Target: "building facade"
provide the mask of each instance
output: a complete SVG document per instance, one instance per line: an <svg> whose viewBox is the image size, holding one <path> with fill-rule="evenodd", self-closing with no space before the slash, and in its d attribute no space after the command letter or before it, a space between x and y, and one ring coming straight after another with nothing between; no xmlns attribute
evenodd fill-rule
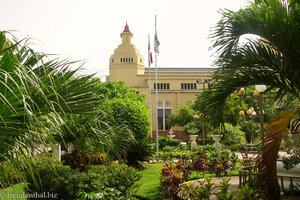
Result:
<svg viewBox="0 0 300 200"><path fill-rule="evenodd" d="M147 101L151 109L152 121L152 138L155 139L156 135L156 119L158 116L158 128L159 136L166 136L171 128L167 122L167 117L178 109L182 104L192 102L196 99L196 95L198 94L208 87L209 81L215 69L214 67L198 68L187 68L189 67L176 68L158 67L157 70L153 67L149 68L150 67L145 68L145 64L148 65L148 59L145 60L136 47L131 43L133 35L130 31L127 22L121 35L121 43L114 51L109 60L109 74L106 78L107 81L124 81L126 85L137 90L142 94L147 95ZM184 140L188 139L183 135L180 127L172 127L172 129L177 138ZM156 90L157 92L157 99L158 101L156 106ZM155 71L157 71L157 83L156 85L156 75Z"/></svg>

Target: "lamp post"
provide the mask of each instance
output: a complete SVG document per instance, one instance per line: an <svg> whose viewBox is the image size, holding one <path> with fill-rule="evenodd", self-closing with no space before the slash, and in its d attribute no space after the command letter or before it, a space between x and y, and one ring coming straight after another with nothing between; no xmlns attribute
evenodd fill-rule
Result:
<svg viewBox="0 0 300 200"><path fill-rule="evenodd" d="M202 125L202 144L205 145L205 140L206 136L205 129L205 117L203 113L201 113ZM208 86L208 89L210 89L211 84L210 80L204 79L206 80L202 79L197 79L196 82L198 84L202 84L202 90L204 91L206 88L206 82Z"/></svg>
<svg viewBox="0 0 300 200"><path fill-rule="evenodd" d="M263 92L267 89L265 85L255 85L256 91L260 94L258 95L260 111L259 113L260 115L260 128L261 140L263 147L264 145L264 118L263 101Z"/></svg>
<svg viewBox="0 0 300 200"><path fill-rule="evenodd" d="M266 86L262 84L257 84L259 85L255 85L255 89L254 94L258 100L260 111L259 110L260 124L260 135L262 144L264 147L264 117L263 104L264 96L263 98L263 93L267 88ZM240 101L242 98L242 97L245 93L245 92L244 88L241 87L236 93L236 95L240 97Z"/></svg>
<svg viewBox="0 0 300 200"><path fill-rule="evenodd" d="M246 113L247 117L248 115L249 120L251 123L251 131L250 140L250 144L254 143L253 142L253 138L252 140L254 131L253 126L253 119L256 115L256 112L253 107L252 107L248 109ZM240 116L243 117L245 116L245 112L241 110L239 113Z"/></svg>

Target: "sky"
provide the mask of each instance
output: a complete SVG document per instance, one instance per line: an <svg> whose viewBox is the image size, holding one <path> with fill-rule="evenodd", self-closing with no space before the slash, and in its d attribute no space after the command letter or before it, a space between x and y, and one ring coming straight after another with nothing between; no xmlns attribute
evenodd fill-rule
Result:
<svg viewBox="0 0 300 200"><path fill-rule="evenodd" d="M56 58L68 58L72 60L82 60L86 62L83 67L85 69L82 73L88 74L93 73L102 78L108 75L109 58L121 42L120 34L127 22L133 35L132 43L138 48L143 56L147 60L148 36L150 34L150 43L153 49L155 26L155 14L157 18L157 32L160 43L160 53L157 60L157 67L205 67L212 66L214 58L208 49L212 44L209 34L213 27L220 18L219 10L225 8L235 11L249 4L246 0L165 0L122 0L0 0L0 30L10 30L19 40L28 37L32 39L30 47L37 51L41 51L48 54L56 54Z"/></svg>

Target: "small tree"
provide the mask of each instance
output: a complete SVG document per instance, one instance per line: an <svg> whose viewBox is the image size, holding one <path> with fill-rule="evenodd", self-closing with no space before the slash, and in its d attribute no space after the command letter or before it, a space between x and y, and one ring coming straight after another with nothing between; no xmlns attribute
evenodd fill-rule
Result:
<svg viewBox="0 0 300 200"><path fill-rule="evenodd" d="M131 142L129 147L126 150L126 155L124 158L127 162L127 164L135 167L142 168L141 161L147 161L151 156L153 152L150 144L151 142L150 137L150 127L151 125L149 113L149 108L145 101L145 96L141 95L135 90L128 87L122 82L111 82L101 83L99 80L99 85L97 89L99 96L102 101L101 105L98 109L108 114L105 117L105 121L109 124L113 124L124 125L131 131L134 136L135 140Z"/></svg>
<svg viewBox="0 0 300 200"><path fill-rule="evenodd" d="M197 111L194 110L191 104L184 104L180 106L176 112L168 116L168 123L172 126L178 125L179 126L184 126L190 122L191 122L194 120L194 116L197 115L199 115Z"/></svg>

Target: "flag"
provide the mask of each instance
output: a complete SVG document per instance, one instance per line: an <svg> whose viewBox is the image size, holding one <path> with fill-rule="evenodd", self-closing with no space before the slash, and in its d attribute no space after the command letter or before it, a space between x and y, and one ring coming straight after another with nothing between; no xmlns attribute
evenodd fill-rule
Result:
<svg viewBox="0 0 300 200"><path fill-rule="evenodd" d="M154 44L154 51L157 53L159 53L159 47L160 43L157 36L157 31L155 31Z"/></svg>
<svg viewBox="0 0 300 200"><path fill-rule="evenodd" d="M155 17L155 29L154 44L154 50L158 55L159 51L159 47L160 43L158 39L157 33L156 22L156 15Z"/></svg>
<svg viewBox="0 0 300 200"><path fill-rule="evenodd" d="M151 49L150 44L150 39L148 34L148 64L149 62L148 66L150 66L153 62Z"/></svg>

